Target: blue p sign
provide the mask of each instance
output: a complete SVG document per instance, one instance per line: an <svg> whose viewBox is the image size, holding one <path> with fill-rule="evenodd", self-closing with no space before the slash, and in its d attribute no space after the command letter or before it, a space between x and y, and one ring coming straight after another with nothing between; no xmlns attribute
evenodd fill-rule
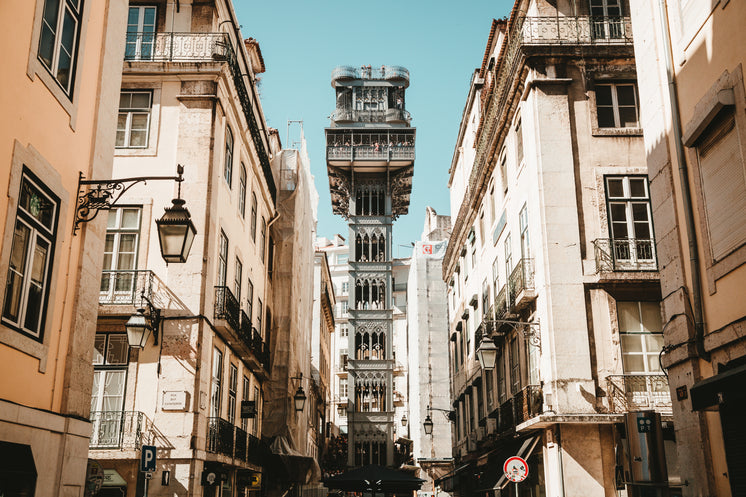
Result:
<svg viewBox="0 0 746 497"><path fill-rule="evenodd" d="M156 446L143 445L141 449L140 468L140 472L151 472L155 471L156 467Z"/></svg>

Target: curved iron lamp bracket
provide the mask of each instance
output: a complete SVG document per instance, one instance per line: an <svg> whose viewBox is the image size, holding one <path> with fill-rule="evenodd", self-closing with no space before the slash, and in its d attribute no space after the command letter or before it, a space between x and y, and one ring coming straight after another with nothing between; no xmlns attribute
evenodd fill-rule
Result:
<svg viewBox="0 0 746 497"><path fill-rule="evenodd" d="M178 182L180 187L183 180L183 165L177 165L177 176L149 176L103 180L85 180L82 172L79 173L79 179L73 235L76 235L80 224L94 220L101 210L110 210L122 196L135 184L156 180L169 180Z"/></svg>
<svg viewBox="0 0 746 497"><path fill-rule="evenodd" d="M511 329L520 333L523 338L528 340L530 344L537 347L541 350L541 346L540 325L539 321L528 322L513 320L484 320L483 322L488 325L490 333L488 335L490 338L503 337L504 333L498 333L495 331L504 325L509 325Z"/></svg>

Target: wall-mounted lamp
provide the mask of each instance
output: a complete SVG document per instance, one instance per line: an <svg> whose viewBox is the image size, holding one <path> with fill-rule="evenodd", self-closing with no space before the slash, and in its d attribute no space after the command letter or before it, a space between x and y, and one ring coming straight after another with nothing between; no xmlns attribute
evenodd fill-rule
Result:
<svg viewBox="0 0 746 497"><path fill-rule="evenodd" d="M151 331L153 332L154 340L154 344L157 345L161 318L161 310L154 307L151 301L143 292L141 298L147 305L148 315L145 314L145 308L139 308L135 314L133 314L125 325L129 347L140 349L144 348Z"/></svg>
<svg viewBox="0 0 746 497"><path fill-rule="evenodd" d="M407 420L406 413L402 415L401 421L401 425L404 427L406 427L408 422L409 421Z"/></svg>
<svg viewBox="0 0 746 497"><path fill-rule="evenodd" d="M497 353L497 347L492 338L486 337L481 340L479 347L477 349L477 356L482 369L491 370L495 368Z"/></svg>
<svg viewBox="0 0 746 497"><path fill-rule="evenodd" d="M427 408L428 413L423 424L424 430L427 435L431 435L433 431L434 424L430 415L430 411L438 411L443 413L449 421L455 421L455 411L448 409L433 408L428 405Z"/></svg>
<svg viewBox="0 0 746 497"><path fill-rule="evenodd" d="M306 400L306 396L301 383L298 388L293 398L294 402L295 412L302 412L304 408ZM302 372L297 376L291 377L291 379L298 380L302 382L303 378Z"/></svg>
<svg viewBox="0 0 746 497"><path fill-rule="evenodd" d="M76 234L80 224L93 220L101 210L110 210L122 196L125 192L138 183L156 180L169 180L178 182L178 197L172 200L172 207L166 208L163 217L155 221L157 226L162 257L167 262L186 262L192 244L197 231L191 219L190 213L184 206L185 202L181 197L181 184L183 180L183 165L177 165L177 177L152 176L105 180L84 180L81 172L79 176L79 181L73 234Z"/></svg>
<svg viewBox="0 0 746 497"><path fill-rule="evenodd" d="M425 420L423 424L425 433L428 435L431 435L433 431L434 424L432 420L430 415L428 414L425 419Z"/></svg>

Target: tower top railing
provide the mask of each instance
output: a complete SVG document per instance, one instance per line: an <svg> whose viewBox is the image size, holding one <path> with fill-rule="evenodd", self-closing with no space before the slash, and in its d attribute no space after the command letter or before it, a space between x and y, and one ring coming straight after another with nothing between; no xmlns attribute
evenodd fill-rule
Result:
<svg viewBox="0 0 746 497"><path fill-rule="evenodd" d="M381 80L398 81L402 82L405 87L409 85L409 71L405 68L401 66L387 66L373 67L369 65L357 67L347 66L338 66L332 71L331 78L332 87L337 81L354 80Z"/></svg>

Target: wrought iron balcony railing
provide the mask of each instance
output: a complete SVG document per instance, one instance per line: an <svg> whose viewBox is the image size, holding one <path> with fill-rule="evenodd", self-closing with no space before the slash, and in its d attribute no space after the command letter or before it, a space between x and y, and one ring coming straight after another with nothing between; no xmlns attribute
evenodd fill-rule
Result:
<svg viewBox="0 0 746 497"><path fill-rule="evenodd" d="M508 294L505 286L503 286L498 293L495 299L494 308L494 319L498 320L505 319L508 313L509 307Z"/></svg>
<svg viewBox="0 0 746 497"><path fill-rule="evenodd" d="M144 444L149 444L153 437L152 423L142 412L132 411L93 411L90 416L92 431L89 445L89 449L128 449L137 450Z"/></svg>
<svg viewBox="0 0 746 497"><path fill-rule="evenodd" d="M508 432L515 430L514 407L514 399L511 398L500 405L499 409L498 426L498 433L502 434Z"/></svg>
<svg viewBox="0 0 746 497"><path fill-rule="evenodd" d="M574 45L581 44L632 44L632 26L630 17L573 16L535 17L529 16L524 20L520 34L523 44L531 45L558 44Z"/></svg>
<svg viewBox="0 0 746 497"><path fill-rule="evenodd" d="M247 432L236 425L235 430L235 458L239 459L246 462L247 458L248 436Z"/></svg>
<svg viewBox="0 0 746 497"><path fill-rule="evenodd" d="M348 161L357 160L387 160L391 161L400 160L415 160L415 147L411 145L407 146L406 145L396 146L380 145L378 147L367 145L358 145L356 146L327 146L327 158L330 160L344 160Z"/></svg>
<svg viewBox="0 0 746 497"><path fill-rule="evenodd" d="M525 387L514 395L514 407L515 409L514 418L516 426L542 413L543 407L543 398L541 385L530 385Z"/></svg>
<svg viewBox="0 0 746 497"><path fill-rule="evenodd" d="M218 417L210 417L208 420L207 447L207 452L222 454L233 458L234 450L234 433L235 427L228 421Z"/></svg>
<svg viewBox="0 0 746 497"><path fill-rule="evenodd" d="M624 413L639 410L648 410L652 409L665 414L672 414L672 405L668 379L664 374L626 374L622 375L611 375L607 377L607 394L609 401L609 410L614 413Z"/></svg>
<svg viewBox="0 0 746 497"><path fill-rule="evenodd" d="M657 271L655 240L649 239L597 239L593 241L597 273L621 271Z"/></svg>
<svg viewBox="0 0 746 497"><path fill-rule="evenodd" d="M227 61L228 48L229 42L225 33L196 33L190 32L186 33L164 32L159 33L151 32L126 33L125 61L190 62Z"/></svg>
<svg viewBox="0 0 746 497"><path fill-rule="evenodd" d="M337 80L352 79L400 79L409 81L409 72L406 68L399 66L383 66L380 68L371 68L347 66L338 66L332 71L331 78L332 82Z"/></svg>
<svg viewBox="0 0 746 497"><path fill-rule="evenodd" d="M230 326L237 332L240 332L240 307L238 302L228 287L224 286L215 286L215 293L214 319L218 320L219 319L227 321Z"/></svg>
<svg viewBox="0 0 746 497"><path fill-rule="evenodd" d="M149 270L104 270L102 273L99 299L99 303L105 305L135 305L140 303L141 295L144 293L146 297L152 300L154 283L154 273Z"/></svg>
<svg viewBox="0 0 746 497"><path fill-rule="evenodd" d="M510 298L510 302L514 305L516 305L518 297L523 293L528 291L533 292L534 288L534 268L533 259L529 258L521 258L511 273L509 278Z"/></svg>
<svg viewBox="0 0 746 497"><path fill-rule="evenodd" d="M411 114L406 110L394 108L377 110L357 110L340 108L335 110L331 118L336 122L364 122L377 123L400 122L411 123Z"/></svg>

